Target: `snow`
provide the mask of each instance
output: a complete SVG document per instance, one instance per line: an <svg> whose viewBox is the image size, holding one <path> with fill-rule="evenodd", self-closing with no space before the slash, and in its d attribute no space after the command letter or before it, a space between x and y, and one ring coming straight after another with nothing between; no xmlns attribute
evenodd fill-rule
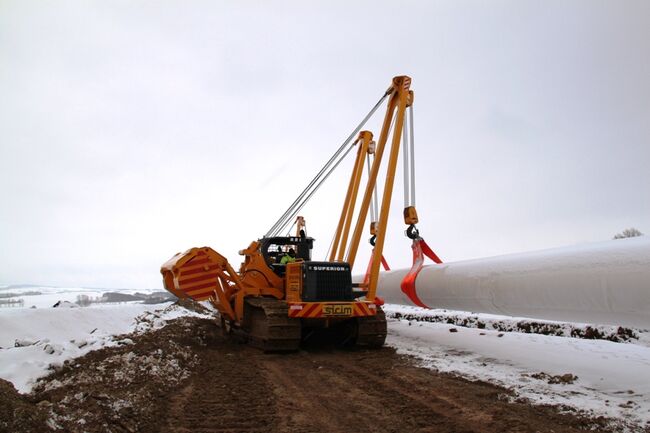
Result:
<svg viewBox="0 0 650 433"><path fill-rule="evenodd" d="M25 302L20 306L11 308L12 310L16 308L49 308L59 301L67 301L73 303L76 301L78 296L83 295L93 298L101 297L103 293L110 292L118 292L128 294L133 294L137 292L146 293L152 290L101 289L79 288L67 288L44 286L35 286L17 287L5 286L0 288L0 295L9 293L18 295L12 299L21 299ZM0 317L4 311L7 307L0 308ZM41 293L37 295L30 294L36 292Z"/></svg>
<svg viewBox="0 0 650 433"><path fill-rule="evenodd" d="M55 308L80 308L80 306L72 302L68 301L59 301L52 306Z"/></svg>
<svg viewBox="0 0 650 433"><path fill-rule="evenodd" d="M54 341L62 339L80 339L92 336L93 338L102 337L129 332L135 317L153 308L160 308L160 305L129 304L120 305L108 304L105 305L71 309L64 308L12 309L0 310L0 347L7 348L14 346L15 339L37 341L47 338Z"/></svg>
<svg viewBox="0 0 650 433"><path fill-rule="evenodd" d="M642 329L607 325L598 325L575 322L565 322L519 317L515 317L441 309L430 309L394 304L385 304L384 310L390 318L413 320L424 322L436 322L472 328L487 329L505 332L519 332L558 336L608 340L616 342L631 342L650 347L650 331Z"/></svg>
<svg viewBox="0 0 650 433"><path fill-rule="evenodd" d="M133 343L130 339L116 340L113 336L133 332L142 332L163 326L166 321L183 316L208 317L168 303L160 304L142 304L134 303L112 304L94 304L88 307L78 308L52 308L51 305L61 299L75 299L79 291L75 289L65 293L65 289L56 289L49 293L32 297L36 305L45 305L49 304L51 308L0 308L0 377L13 383L17 390L24 393L29 392L37 379L48 374L52 368L61 365L66 360L81 356L91 351L104 347Z"/></svg>
<svg viewBox="0 0 650 433"><path fill-rule="evenodd" d="M387 344L396 348L398 352L416 357L426 367L500 385L514 391L517 397L538 404L560 405L586 412L593 417L601 415L617 419L629 427L650 426L650 357L650 347L641 343L618 343L602 340L587 340L569 337L496 331L489 329L468 328L450 324L390 319ZM549 383L549 377L568 374L578 376L574 383ZM387 305L387 310L390 318L391 312L421 310L425 315L428 310ZM497 316L491 316L492 320L497 320Z"/></svg>

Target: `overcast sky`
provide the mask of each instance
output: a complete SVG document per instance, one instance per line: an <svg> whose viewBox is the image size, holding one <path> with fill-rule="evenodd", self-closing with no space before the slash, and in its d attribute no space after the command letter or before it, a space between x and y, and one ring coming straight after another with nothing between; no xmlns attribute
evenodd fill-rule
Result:
<svg viewBox="0 0 650 433"><path fill-rule="evenodd" d="M195 246L211 246L239 266L237 251L264 234L387 88L393 75L408 74L414 79L419 227L423 236L444 261L451 261L610 239L616 233L631 226L650 233L650 1L367 1L282 2L116 1L2 1L0 10L0 284L29 283L70 286L161 288L159 266L176 252ZM329 245L351 167L347 162L305 210L309 234L316 238L315 258L322 258ZM398 176L385 256L393 267L410 266L410 241L403 236L401 172ZM369 247L364 241L357 271L366 268ZM383 112L367 125L377 135Z"/></svg>

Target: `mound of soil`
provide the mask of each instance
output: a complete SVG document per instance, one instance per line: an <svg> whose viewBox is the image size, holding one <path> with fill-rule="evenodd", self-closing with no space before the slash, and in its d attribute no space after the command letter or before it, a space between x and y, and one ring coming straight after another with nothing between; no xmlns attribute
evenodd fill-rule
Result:
<svg viewBox="0 0 650 433"><path fill-rule="evenodd" d="M72 432L77 431L158 431L159 419L164 418L169 395L173 395L174 390L190 377L201 360L196 353L199 349L208 345L212 336L218 335L219 330L213 321L193 318L182 318L174 321L166 327L139 335L124 336L121 347L107 348L92 352L83 357L65 363L61 369L39 382L32 394L42 407L49 411L51 425L56 429Z"/></svg>
<svg viewBox="0 0 650 433"><path fill-rule="evenodd" d="M32 402L26 397L19 394L11 383L0 378L0 433L11 433L15 432L36 433L44 432L49 430L46 424L47 417L46 412Z"/></svg>

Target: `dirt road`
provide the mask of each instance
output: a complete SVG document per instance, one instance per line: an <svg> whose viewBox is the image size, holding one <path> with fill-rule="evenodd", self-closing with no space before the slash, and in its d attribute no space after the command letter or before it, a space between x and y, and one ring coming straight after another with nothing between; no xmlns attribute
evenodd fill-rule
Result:
<svg viewBox="0 0 650 433"><path fill-rule="evenodd" d="M411 360L397 355L389 348L378 350L310 350L288 355L262 354L249 348L220 344L205 351L203 367L172 401L166 432L292 432L303 433L363 431L370 432L525 432L547 431L564 432L576 431L584 425L583 421L526 405L506 403L504 390L487 384L470 382L414 366Z"/></svg>
<svg viewBox="0 0 650 433"><path fill-rule="evenodd" d="M247 346L224 339L213 320L182 318L159 330L128 338L122 346L93 352L64 366L44 381L28 398L11 397L22 405L28 404L50 421L45 428L74 432L168 432L172 433L245 432L455 432L573 432L587 430L607 431L601 421L587 420L571 415L562 415L553 409L508 402L509 391L484 383L473 382L418 367L408 358L397 355L390 347L379 350L308 349L292 354L264 354ZM12 420L11 432L32 431L33 422L23 429L19 418ZM5 391L0 400L7 400Z"/></svg>

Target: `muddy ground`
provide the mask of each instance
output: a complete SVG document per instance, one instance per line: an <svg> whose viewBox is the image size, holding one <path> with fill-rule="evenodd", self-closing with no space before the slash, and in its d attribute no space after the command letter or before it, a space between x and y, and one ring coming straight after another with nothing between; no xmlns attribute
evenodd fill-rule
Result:
<svg viewBox="0 0 650 433"><path fill-rule="evenodd" d="M560 414L557 409L510 402L512 395L506 390L486 383L474 382L420 368L410 359L396 354L393 349L372 350L310 347L293 354L264 354L250 347L223 338L215 321L195 318L180 318L161 329L138 335L123 336L122 345L96 351L67 363L40 383L29 396L20 396L7 381L0 381L0 432L168 432L172 433L243 432L484 432L546 432L609 431L604 420L585 419L575 414Z"/></svg>

